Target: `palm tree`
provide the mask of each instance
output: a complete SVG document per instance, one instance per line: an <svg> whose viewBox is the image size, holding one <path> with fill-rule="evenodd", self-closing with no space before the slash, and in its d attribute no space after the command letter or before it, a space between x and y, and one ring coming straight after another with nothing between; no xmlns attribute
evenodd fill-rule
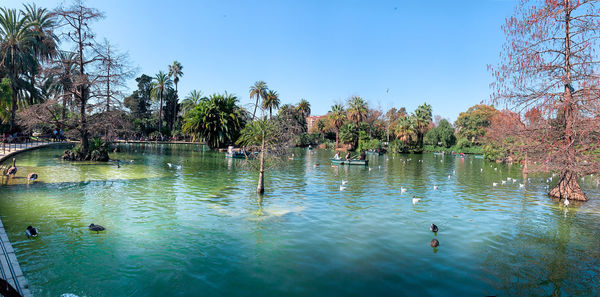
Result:
<svg viewBox="0 0 600 297"><path fill-rule="evenodd" d="M57 55L57 46L58 38L53 30L57 25L55 17L45 8L38 7L34 4L26 4L24 6L25 10L21 10L21 12L25 17L35 34L35 43L33 49L36 57L45 62L53 58Z"/></svg>
<svg viewBox="0 0 600 297"><path fill-rule="evenodd" d="M209 147L214 148L221 147L232 142L238 137L241 130L245 123L247 117L244 110L236 104L239 102L236 96L225 93L226 94L214 94L206 98L201 99L198 105L188 112L184 118L184 122L182 126L183 131L191 135L195 138L200 137L204 139Z"/></svg>
<svg viewBox="0 0 600 297"><path fill-rule="evenodd" d="M269 111L270 118L272 118L272 110L275 109L279 108L280 101L279 96L279 95L276 91L272 90L268 90L266 94L266 96L263 100L263 108L267 109L268 107Z"/></svg>
<svg viewBox="0 0 600 297"><path fill-rule="evenodd" d="M343 106L340 104L336 104L332 106L332 107L328 117L331 122L336 129L336 148L338 147L339 143L339 135L340 129L344 123L347 118Z"/></svg>
<svg viewBox="0 0 600 297"><path fill-rule="evenodd" d="M40 72L41 66L40 67L41 62L46 62L53 58L57 55L57 48L58 38L53 31L57 24L54 16L45 8L40 8L33 4L28 4L20 11L22 15L24 15L27 22L31 25L31 29L35 36L35 41L32 48L33 54L36 58L35 63L30 65L30 69L28 74L29 78L29 88L28 104L33 105L36 101L40 102L43 98L36 88L36 79Z"/></svg>
<svg viewBox="0 0 600 297"><path fill-rule="evenodd" d="M253 114L252 116L252 120L256 119L255 118L256 110L258 106L260 98L265 99L267 91L268 88L266 83L263 81L256 81L254 85L250 87L250 98L255 97L256 97L256 101Z"/></svg>
<svg viewBox="0 0 600 297"><path fill-rule="evenodd" d="M412 141L416 138L416 125L415 120L412 116L410 117L405 117L398 119L395 130L396 137L406 145Z"/></svg>
<svg viewBox="0 0 600 297"><path fill-rule="evenodd" d="M432 120L432 112L431 105L425 103L418 107L415 111L415 120L417 136L417 141L419 146L422 147L423 141L424 136L427 131Z"/></svg>
<svg viewBox="0 0 600 297"><path fill-rule="evenodd" d="M178 87L179 78L184 75L182 71L183 67L178 61L174 61L173 64L168 66L169 70L169 76L173 76L173 81L175 85L175 104L173 104L173 113L175 116L177 112L176 110L177 106L178 92L177 85ZM171 130L174 128L176 120L176 115L173 120Z"/></svg>
<svg viewBox="0 0 600 297"><path fill-rule="evenodd" d="M182 109L183 115L185 118L185 114L195 107L197 105L198 105L203 98L202 95L202 91L192 90L189 94L182 102Z"/></svg>
<svg viewBox="0 0 600 297"><path fill-rule="evenodd" d="M340 141L344 144L350 144L354 147L356 147L358 140L358 129L356 125L352 123L349 123L349 124L342 126L340 130Z"/></svg>
<svg viewBox="0 0 600 297"><path fill-rule="evenodd" d="M17 106L17 96L27 83L21 79L21 75L25 73L37 63L32 49L36 41L36 35L32 29L32 24L28 22L22 13L18 13L15 9L0 8L0 68L5 68L7 77L11 80L12 95L10 123L10 130L14 132L15 124L15 118Z"/></svg>
<svg viewBox="0 0 600 297"><path fill-rule="evenodd" d="M305 99L301 99L296 108L296 109L302 113L305 118L309 116L311 113L310 103L306 100Z"/></svg>
<svg viewBox="0 0 600 297"><path fill-rule="evenodd" d="M162 116L163 98L163 94L172 86L172 82L170 78L166 73L161 71L154 77L155 81L153 84L152 93L154 97L159 96L159 132L162 132Z"/></svg>
<svg viewBox="0 0 600 297"><path fill-rule="evenodd" d="M78 69L75 61L76 57L75 53L71 52L60 51L54 60L51 67L48 70L49 76L52 80L53 88L59 98L62 99L62 114L61 118L64 120L66 116L66 109L70 104L72 108L73 96L73 91L72 89L74 84L73 80L78 76Z"/></svg>
<svg viewBox="0 0 600 297"><path fill-rule="evenodd" d="M257 187L257 194L263 194L265 190L264 186L265 154L268 146L271 147L275 145L278 136L277 133L277 129L272 120L260 119L259 120L253 121L244 127L237 142L238 145L251 146L260 146L259 167L259 177Z"/></svg>
<svg viewBox="0 0 600 297"><path fill-rule="evenodd" d="M368 109L367 102L366 104L365 100L358 96L352 96L348 101L348 112L349 118L355 122L357 126L364 118L367 113Z"/></svg>

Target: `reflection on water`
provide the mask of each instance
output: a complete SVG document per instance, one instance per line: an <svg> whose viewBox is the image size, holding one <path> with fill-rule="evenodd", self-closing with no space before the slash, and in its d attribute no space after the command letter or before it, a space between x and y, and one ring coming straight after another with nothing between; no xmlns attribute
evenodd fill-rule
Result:
<svg viewBox="0 0 600 297"><path fill-rule="evenodd" d="M83 296L197 296L199 291L207 295L266 296L369 296L382 295L455 296L510 295L594 296L600 293L597 279L600 265L600 231L595 227L600 218L596 178L586 178L582 184L593 200L586 203L572 203L568 209L545 196L548 176L530 175L524 179L518 166L499 165L471 156L463 158L446 155L398 155L370 156L370 168L341 166L333 168L328 161L333 152L318 150L297 150L287 166L267 172L265 196L255 195L257 174L244 168L242 160L233 160L195 145L136 145L126 145L112 157L124 161L105 164L61 162L58 157L62 149L50 148L18 155L19 178L35 171L40 176L37 182L29 184L22 178L9 180L1 187L0 214L24 271L36 296L60 296L67 293ZM27 240L23 230L30 224L39 228L41 236ZM88 231L89 223L101 224L108 230L99 234ZM428 229L432 222L439 226L439 232L435 235ZM435 249L428 245L434 237L441 245ZM341 192L342 179L347 182ZM421 200L413 204L413 197Z"/></svg>

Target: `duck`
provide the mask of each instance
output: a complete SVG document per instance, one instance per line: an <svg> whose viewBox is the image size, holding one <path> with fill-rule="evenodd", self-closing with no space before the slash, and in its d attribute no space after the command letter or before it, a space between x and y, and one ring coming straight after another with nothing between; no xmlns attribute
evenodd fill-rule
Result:
<svg viewBox="0 0 600 297"><path fill-rule="evenodd" d="M568 207L570 203L567 196L566 198L565 196L565 200L563 202L565 207Z"/></svg>
<svg viewBox="0 0 600 297"><path fill-rule="evenodd" d="M524 188L526 186L524 184L520 183L519 186L520 188Z"/></svg>
<svg viewBox="0 0 600 297"><path fill-rule="evenodd" d="M451 175L448 175L448 179L451 179Z"/></svg>
<svg viewBox="0 0 600 297"><path fill-rule="evenodd" d="M438 247L439 245L439 241L436 239L432 239L430 242L430 246L433 247Z"/></svg>
<svg viewBox="0 0 600 297"><path fill-rule="evenodd" d="M432 223L430 227L430 231L433 232L438 232L438 226Z"/></svg>
<svg viewBox="0 0 600 297"><path fill-rule="evenodd" d="M97 231L95 232L99 233L99 231L104 231L105 229L104 227L100 225L96 225L92 223L93 224L90 224L88 228L92 231Z"/></svg>
<svg viewBox="0 0 600 297"><path fill-rule="evenodd" d="M401 187L401 193L403 193L407 192L407 188Z"/></svg>
<svg viewBox="0 0 600 297"><path fill-rule="evenodd" d="M343 185L347 184L347 180L343 180L342 178L341 184Z"/></svg>
<svg viewBox="0 0 600 297"><path fill-rule="evenodd" d="M507 181L502 180L502 182L501 182L503 185L506 184Z"/></svg>
<svg viewBox="0 0 600 297"><path fill-rule="evenodd" d="M339 190L342 191L346 190L347 187L340 185Z"/></svg>
<svg viewBox="0 0 600 297"><path fill-rule="evenodd" d="M181 170L182 169L182 165L177 165L176 168L177 170Z"/></svg>
<svg viewBox="0 0 600 297"><path fill-rule="evenodd" d="M13 165L6 171L6 175L8 176L12 176L16 175L17 171L16 162L16 158L13 158Z"/></svg>
<svg viewBox="0 0 600 297"><path fill-rule="evenodd" d="M28 181L34 181L38 178L38 174L36 173L32 173L34 172L30 173L27 177Z"/></svg>
<svg viewBox="0 0 600 297"><path fill-rule="evenodd" d="M29 239L29 237L37 237L38 233L37 229L32 227L30 224L26 229L25 233Z"/></svg>
<svg viewBox="0 0 600 297"><path fill-rule="evenodd" d="M173 164L169 163L167 163L168 167L171 168L173 167Z"/></svg>
<svg viewBox="0 0 600 297"><path fill-rule="evenodd" d="M493 185L493 187L495 187L499 184L495 182L491 185Z"/></svg>
<svg viewBox="0 0 600 297"><path fill-rule="evenodd" d="M412 201L413 205L417 203L421 200L421 198L417 198L413 196Z"/></svg>
<svg viewBox="0 0 600 297"><path fill-rule="evenodd" d="M437 190L438 188L437 184L436 186L435 184L433 187L433 190Z"/></svg>

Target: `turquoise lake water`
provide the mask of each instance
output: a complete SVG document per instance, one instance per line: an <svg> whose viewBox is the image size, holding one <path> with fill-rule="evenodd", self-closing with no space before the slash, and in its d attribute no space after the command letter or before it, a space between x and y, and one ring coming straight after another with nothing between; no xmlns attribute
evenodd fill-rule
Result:
<svg viewBox="0 0 600 297"><path fill-rule="evenodd" d="M266 195L255 195L257 174L241 160L226 159L222 153L207 151L197 145L127 145L110 157L126 161L118 168L115 163L103 164L62 162L58 157L65 148L46 148L17 155L18 176L0 186L0 216L35 296L60 296L67 293L88 297L111 296L513 296L600 296L600 228L600 193L595 177L587 176L582 183L591 200L583 204L572 202L569 208L545 196L548 175L532 175L524 188L520 167L487 162L473 156L460 157L430 154L369 156L370 166L332 167L328 159L333 151L297 149L286 166L269 169L266 174ZM28 224L39 227L40 237L29 239L23 234ZM24 178L31 171L40 175L38 182L27 185ZM87 229L90 223L100 224L108 229L98 234ZM437 235L428 230L432 222L440 227ZM428 243L436 237L441 245L434 249ZM509 177L519 180L502 184ZM422 199L413 204L413 197Z"/></svg>

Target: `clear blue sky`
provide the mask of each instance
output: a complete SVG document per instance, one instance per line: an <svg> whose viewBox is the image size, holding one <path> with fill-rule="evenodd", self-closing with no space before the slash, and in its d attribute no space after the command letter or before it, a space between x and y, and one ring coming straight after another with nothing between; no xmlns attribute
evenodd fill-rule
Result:
<svg viewBox="0 0 600 297"><path fill-rule="evenodd" d="M257 80L265 80L269 87L279 92L282 103L296 103L303 97L311 103L313 114L325 114L333 103L345 101L349 96L358 95L366 99L372 107L388 108L405 106L410 112L425 101L433 106L433 114L454 120L460 111L489 98L491 77L485 66L496 63L504 38L500 27L513 10L516 0L413 1L299 0L207 1L103 0L86 2L105 13L107 17L94 25L100 41L104 36L131 56L132 63L143 73L153 76L160 70L167 71L167 66L175 60L182 62L184 75L179 84L180 97L184 97L194 88L206 94L226 91L236 94L243 104L249 104L248 89ZM53 8L64 1L36 0L37 5ZM0 6L20 7L23 1L4 0ZM135 82L128 83L133 89Z"/></svg>

